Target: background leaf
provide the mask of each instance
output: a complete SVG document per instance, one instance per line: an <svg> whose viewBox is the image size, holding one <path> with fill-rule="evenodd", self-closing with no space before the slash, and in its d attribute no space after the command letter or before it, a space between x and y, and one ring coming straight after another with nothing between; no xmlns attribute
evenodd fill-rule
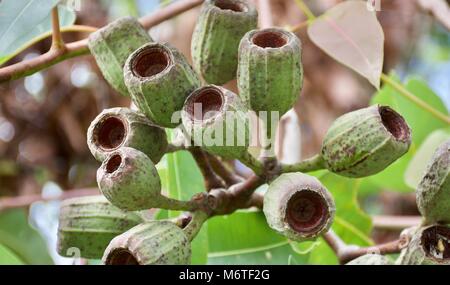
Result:
<svg viewBox="0 0 450 285"><path fill-rule="evenodd" d="M380 77L382 72L383 62L383 57L384 33L375 13L368 10L365 1L345 1L333 7L320 17L315 20L308 28L308 34L311 40L326 53L336 60L352 69L369 80L370 83L378 89L380 85Z"/></svg>
<svg viewBox="0 0 450 285"><path fill-rule="evenodd" d="M0 1L0 11L9 11L6 13L3 12L0 18L0 43L0 64L4 63L19 51L23 49L29 41L46 32L51 31L51 10L60 1L56 0L18 0L12 1ZM60 5L58 8L60 23L61 27L74 24L76 16L73 10L65 6Z"/></svg>
<svg viewBox="0 0 450 285"><path fill-rule="evenodd" d="M382 89L373 97L371 103L374 104L388 105L401 114L405 119L412 130L412 144L408 153L394 163L383 171L376 175L366 178L378 186L379 189L387 189L395 191L408 192L415 190L407 185L404 178L405 173L410 161L414 156L417 150L429 134L435 130L448 127L445 123L437 119L429 113L425 111L404 97L388 85L384 85ZM424 81L416 78L412 78L407 80L405 88L413 93L419 98L423 100L440 112L448 115L448 111L443 102ZM394 80L399 81L395 75L389 76Z"/></svg>
<svg viewBox="0 0 450 285"><path fill-rule="evenodd" d="M249 210L242 210L229 215L215 217L208 221L209 252L208 257L208 264L305 264L307 260L308 254L301 255L296 252L290 242L284 237L274 232L267 224L263 213L259 211Z"/></svg>
<svg viewBox="0 0 450 285"><path fill-rule="evenodd" d="M434 153L439 146L446 141L450 140L450 128L435 131L428 136L417 151L414 157L410 161L405 173L405 178L406 182L411 188L415 189L419 183L423 176L426 169L427 165L431 158Z"/></svg>
<svg viewBox="0 0 450 285"><path fill-rule="evenodd" d="M18 257L10 250L1 244L0 245L0 265L22 265L24 264L22 260Z"/></svg>
<svg viewBox="0 0 450 285"><path fill-rule="evenodd" d="M326 171L322 171L316 174L325 187L329 190L335 199L336 207L336 213L334 222L332 228L347 244L353 244L363 246L367 246L372 245L372 241L369 237L372 229L372 225L370 217L362 211L358 204L357 197L358 190L360 186L360 180L351 179L339 176ZM308 262L310 264L339 264L335 254L322 238L320 244L311 251Z"/></svg>
<svg viewBox="0 0 450 285"><path fill-rule="evenodd" d="M27 264L52 264L53 262L48 253L47 247L44 241L37 231L30 227L25 210L21 209L15 209L4 212L0 216L0 244L7 248L22 261Z"/></svg>
<svg viewBox="0 0 450 285"><path fill-rule="evenodd" d="M194 194L205 191L203 180L203 177L196 163L191 154L187 151L178 151L166 155L165 157L167 165L164 176L166 177L165 182L163 179L163 187L168 193L169 197L181 200L190 200ZM201 230L192 243L192 264L204 264L207 262L208 244L208 238L207 233L208 223L205 223ZM176 217L181 213L174 211L168 211L167 216L168 218ZM168 137L172 138L174 132L171 130L167 130ZM163 211L160 215L164 215Z"/></svg>

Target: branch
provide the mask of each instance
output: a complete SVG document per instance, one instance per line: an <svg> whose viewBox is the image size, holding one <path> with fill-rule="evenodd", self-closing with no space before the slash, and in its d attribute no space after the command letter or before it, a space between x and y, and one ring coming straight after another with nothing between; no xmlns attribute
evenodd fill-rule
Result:
<svg viewBox="0 0 450 285"><path fill-rule="evenodd" d="M335 253L338 259L341 264L345 264L352 260L357 258L366 254L378 254L382 255L398 253L400 252L404 245L404 242L400 239L387 243L377 245L369 247L361 247L353 245L349 245L345 244L337 234L332 230L323 235L323 238L332 249Z"/></svg>
<svg viewBox="0 0 450 285"><path fill-rule="evenodd" d="M316 155L308 159L306 159L298 163L289 165L281 165L281 171L282 173L295 172L309 172L323 169L325 168L325 164L323 159L321 155Z"/></svg>
<svg viewBox="0 0 450 285"><path fill-rule="evenodd" d="M229 170L217 157L208 153L206 153L206 155L214 171L224 180L227 185L228 186L229 186L242 182L242 179Z"/></svg>
<svg viewBox="0 0 450 285"><path fill-rule="evenodd" d="M15 80L35 73L65 60L75 57L88 54L89 50L87 46L87 39L82 40L66 44L66 49L62 51L60 50L51 49L46 53L32 59L14 64L0 69L0 83ZM201 4L203 0L182 0L169 5L148 16L146 16L140 19L141 24L147 29L162 22L180 14L181 13Z"/></svg>
<svg viewBox="0 0 450 285"><path fill-rule="evenodd" d="M258 0L259 15L260 23L260 28L269 28L275 25L274 24L274 23L271 11L271 7L270 0Z"/></svg>
<svg viewBox="0 0 450 285"><path fill-rule="evenodd" d="M210 164L205 153L201 148L197 147L191 147L190 151L198 165L203 175L204 179L205 187L208 192L212 189L221 188L225 188L224 184L217 174L215 173Z"/></svg>
<svg viewBox="0 0 450 285"><path fill-rule="evenodd" d="M97 188L84 188L86 189L81 189L67 190L63 192L59 195L48 197L44 197L40 194L25 195L21 196L13 197L8 197L0 198L0 212L10 209L26 207L30 206L32 203L40 201L47 201L62 200L75 197L96 195L101 194Z"/></svg>
<svg viewBox="0 0 450 285"><path fill-rule="evenodd" d="M401 231L404 229L416 226L421 224L422 220L422 216L373 216L372 218L373 228L391 231Z"/></svg>
<svg viewBox="0 0 450 285"><path fill-rule="evenodd" d="M51 13L52 23L52 44L51 49L62 50L66 49L65 48L65 44L62 37L60 29L59 16L58 12L58 8L57 6L52 9Z"/></svg>

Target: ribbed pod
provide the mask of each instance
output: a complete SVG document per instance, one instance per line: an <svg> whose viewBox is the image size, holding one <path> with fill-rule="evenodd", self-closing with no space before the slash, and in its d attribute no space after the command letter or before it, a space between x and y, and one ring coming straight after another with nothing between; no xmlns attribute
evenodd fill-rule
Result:
<svg viewBox="0 0 450 285"><path fill-rule="evenodd" d="M413 233L410 241L407 247L403 249L399 257L396 262L396 264L403 265L450 265L450 229L448 226L440 225L431 225L433 226L419 228Z"/></svg>
<svg viewBox="0 0 450 285"><path fill-rule="evenodd" d="M347 263L347 265L393 265L393 262L387 257L382 255L376 254L367 254L362 256L361 256Z"/></svg>
<svg viewBox="0 0 450 285"><path fill-rule="evenodd" d="M130 92L133 101L139 109L142 112L155 123L164 127L172 128L177 126L181 122L172 119L176 112L181 111L184 102L187 96L193 91L200 86L200 81L197 75L189 65L183 55L174 48L167 44L155 43L144 45L131 54L126 63L124 69L125 82Z"/></svg>
<svg viewBox="0 0 450 285"><path fill-rule="evenodd" d="M328 231L332 224L334 218L335 208L334 200L326 188L314 177L299 173L287 173L281 175L271 183L264 197L264 206L263 210L267 221L271 228L290 239L297 241L313 240L322 234Z"/></svg>
<svg viewBox="0 0 450 285"><path fill-rule="evenodd" d="M211 153L219 155L228 158L240 158L246 153L249 145L250 139L248 111L237 95L227 89L214 85L210 85L199 88L188 97L183 107L182 118L184 128L192 134L192 138L195 144L204 148Z"/></svg>
<svg viewBox="0 0 450 285"><path fill-rule="evenodd" d="M450 223L450 140L441 145L435 152L431 160L428 165L424 175L418 186L416 195L418 207L420 212L427 222L431 223L436 222L441 222Z"/></svg>
<svg viewBox="0 0 450 285"><path fill-rule="evenodd" d="M112 205L102 196L91 196L87 197L74 198L63 201L61 205L59 219L57 252L61 255L72 257L74 251L71 248L79 249L82 257L87 258L101 258L106 247L113 238L142 222L141 218L135 214L125 212Z"/></svg>
<svg viewBox="0 0 450 285"><path fill-rule="evenodd" d="M349 177L363 177L375 174L384 169L407 152L411 143L411 133L407 124L403 118L391 108L383 106L375 105L370 107L348 113L338 118L329 129L322 144L322 156L329 170L341 175Z"/></svg>
<svg viewBox="0 0 450 285"><path fill-rule="evenodd" d="M285 30L276 28L271 28L262 30L254 30L247 33L241 41L239 49L238 82L239 94L252 110L257 111L278 111L280 117L290 109L292 108L301 91L303 78L303 71L301 61L301 43L296 35Z"/></svg>
<svg viewBox="0 0 450 285"><path fill-rule="evenodd" d="M181 265L190 263L191 252L190 243L183 231L173 223L166 221L156 221L138 225L121 235L114 238L108 246L103 257L104 264L109 265L122 265L126 264L141 265Z"/></svg>
<svg viewBox="0 0 450 285"><path fill-rule="evenodd" d="M249 31L256 28L257 24L257 13L255 8L246 1L236 0L207 0L204 4L196 24L191 43L191 51L195 69L202 75L207 83L221 85L235 78L237 69L238 57L238 49L240 41L245 34Z"/></svg>
<svg viewBox="0 0 450 285"><path fill-rule="evenodd" d="M93 33L89 37L88 46L98 65L103 75L110 85L123 96L128 96L129 94L124 82L123 73L123 67L129 55L135 50L144 44L152 41L151 37L135 18L131 17L123 17L113 22Z"/></svg>
<svg viewBox="0 0 450 285"><path fill-rule="evenodd" d="M164 154L167 148L168 143L165 131L151 122L150 120L140 113L131 110L127 108L112 108L103 110L91 123L88 130L87 140L90 151L97 160L102 161L112 152L122 147L132 147L146 154L154 163L158 163L161 158Z"/></svg>
<svg viewBox="0 0 450 285"><path fill-rule="evenodd" d="M97 182L101 191L110 202L121 209L130 210L142 210L160 206L159 203L162 198L161 193L161 182L157 171L152 161L143 153L132 148L123 147L112 153L102 164L97 173Z"/></svg>

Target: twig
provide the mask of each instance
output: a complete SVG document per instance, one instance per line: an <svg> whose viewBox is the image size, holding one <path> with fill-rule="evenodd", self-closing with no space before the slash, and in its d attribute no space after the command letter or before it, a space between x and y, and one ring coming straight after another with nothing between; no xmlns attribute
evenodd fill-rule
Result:
<svg viewBox="0 0 450 285"><path fill-rule="evenodd" d="M203 3L205 0L184 0L180 1L177 1L163 8L159 9L153 13L144 17L140 18L140 22L144 28L148 29L164 21L174 17L186 11L196 7Z"/></svg>
<svg viewBox="0 0 450 285"><path fill-rule="evenodd" d="M84 188L86 189L81 189L67 190L63 192L59 195L48 197L44 197L40 194L25 195L21 196L13 197L8 197L0 198L0 212L10 209L16 208L27 207L31 205L32 203L40 201L47 201L62 200L75 197L96 195L101 194L97 188Z"/></svg>
<svg viewBox="0 0 450 285"><path fill-rule="evenodd" d="M65 60L75 57L88 54L89 50L87 46L87 39L82 40L66 44L66 49L63 51L51 49L46 53L32 59L14 64L0 69L0 83L15 80L35 73ZM145 28L149 28L173 17L178 15L183 12L201 4L204 0L182 0L169 5L148 16L141 18L140 21Z"/></svg>
<svg viewBox="0 0 450 285"><path fill-rule="evenodd" d="M297 5L302 11L306 16L309 21L312 21L316 19L316 17L309 8L303 1L304 0L295 0L295 1Z"/></svg>
<svg viewBox="0 0 450 285"><path fill-rule="evenodd" d="M52 42L51 49L62 50L66 49L65 48L65 44L62 37L60 29L59 16L58 11L58 7L54 7L51 12L52 24Z"/></svg>
<svg viewBox="0 0 450 285"><path fill-rule="evenodd" d="M260 28L269 28L273 26L274 24L273 17L272 17L270 0L259 0L258 2L259 14L260 24Z"/></svg>
<svg viewBox="0 0 450 285"><path fill-rule="evenodd" d="M391 231L400 231L407 228L413 227L419 225L422 221L422 216L373 216L372 218L373 228Z"/></svg>
<svg viewBox="0 0 450 285"><path fill-rule="evenodd" d="M401 95L415 104L419 107L423 109L428 112L436 118L450 125L450 117L440 112L421 99L417 97L409 91L403 86L397 82L391 79L388 75L384 74L381 74L381 80L392 87L394 89L401 94Z"/></svg>
<svg viewBox="0 0 450 285"><path fill-rule="evenodd" d="M282 173L293 172L309 172L322 169L326 166L323 159L321 155L316 155L308 159L306 159L298 163L289 165L281 165L281 171Z"/></svg>
<svg viewBox="0 0 450 285"><path fill-rule="evenodd" d="M240 178L228 169L226 167L217 157L208 153L206 153L208 159L214 171L224 180L227 185L228 186L229 186L242 182L242 179Z"/></svg>
<svg viewBox="0 0 450 285"><path fill-rule="evenodd" d="M348 245L344 243L338 235L332 230L323 235L323 238L332 249L335 253L338 259L341 264L345 264L350 261L356 258L366 254L378 254L383 255L396 253L400 252L404 244L401 239L386 243L377 245L369 247L361 247L352 245Z"/></svg>
<svg viewBox="0 0 450 285"><path fill-rule="evenodd" d="M221 188L225 188L225 186L223 182L219 177L214 171L211 166L203 150L198 147L191 147L190 151L198 165L203 175L206 190L209 191L212 189Z"/></svg>
<svg viewBox="0 0 450 285"><path fill-rule="evenodd" d="M305 28L312 22L309 20L302 22L294 26L288 28L288 30L292 32L292 33L296 33L303 29L304 28Z"/></svg>

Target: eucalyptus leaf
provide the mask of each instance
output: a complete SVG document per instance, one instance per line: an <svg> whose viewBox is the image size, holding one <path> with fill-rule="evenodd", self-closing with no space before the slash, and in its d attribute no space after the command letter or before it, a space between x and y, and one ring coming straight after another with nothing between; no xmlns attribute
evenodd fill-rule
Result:
<svg viewBox="0 0 450 285"><path fill-rule="evenodd" d="M181 200L190 200L194 194L205 191L203 180L203 177L196 163L191 154L187 151L178 151L166 155L167 163L167 170L158 170L166 173L166 181L163 181L163 187L167 190L169 197ZM208 242L207 231L208 223L205 223L200 231L192 243L192 264L204 264L207 262ZM167 216L169 218L177 217L180 213L175 211L168 211ZM169 138L173 138L174 132L168 129L167 132ZM164 215L164 212L159 212L163 215Z"/></svg>
<svg viewBox="0 0 450 285"><path fill-rule="evenodd" d="M25 210L21 209L14 209L5 212L0 215L0 244L6 247L18 257L22 261L27 264L52 264L53 262L48 252L47 245L37 231L29 225Z"/></svg>
<svg viewBox="0 0 450 285"><path fill-rule="evenodd" d="M308 34L311 40L326 53L339 62L347 66L366 78L374 87L379 88L383 64L383 58L384 34L375 12L368 10L366 1L356 1L352 0L340 3L336 5L314 21L308 28Z"/></svg>
<svg viewBox="0 0 450 285"><path fill-rule="evenodd" d="M47 32L51 31L51 9L56 6L59 1L55 0L5 0L0 2L0 11L8 11L8 13L2 13L0 20L0 50L0 65L7 61L19 51L23 50L31 40ZM76 16L74 10L59 4L58 8L60 24L61 27L71 25L75 22Z"/></svg>

